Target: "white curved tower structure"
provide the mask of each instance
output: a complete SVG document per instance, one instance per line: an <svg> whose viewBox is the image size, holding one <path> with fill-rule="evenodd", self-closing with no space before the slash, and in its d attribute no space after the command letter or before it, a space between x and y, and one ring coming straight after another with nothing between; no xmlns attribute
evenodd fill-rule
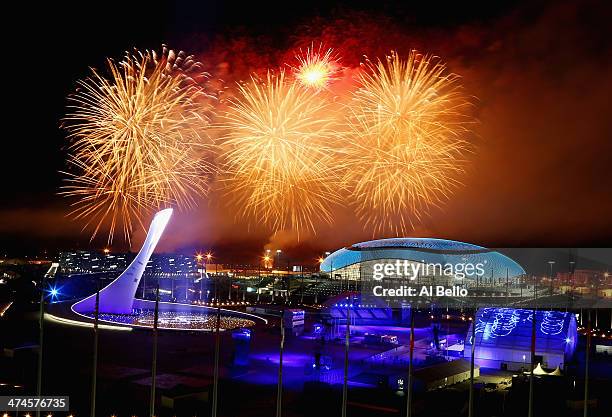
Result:
<svg viewBox="0 0 612 417"><path fill-rule="evenodd" d="M136 291L147 264L167 225L172 214L173 210L169 208L160 211L156 214L150 225L147 235L142 247L134 259L121 275L100 291L99 306L100 313L125 314L132 314L133 306ZM73 310L80 313L94 312L96 293L74 304Z"/></svg>

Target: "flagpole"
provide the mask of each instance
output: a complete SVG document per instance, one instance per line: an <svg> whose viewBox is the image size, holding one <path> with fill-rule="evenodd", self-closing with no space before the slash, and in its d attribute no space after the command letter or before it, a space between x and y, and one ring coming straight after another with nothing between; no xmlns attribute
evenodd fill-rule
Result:
<svg viewBox="0 0 612 417"><path fill-rule="evenodd" d="M282 377L283 367L283 358L285 337L284 314L284 306L281 311L280 327L281 335L280 343L279 362L278 376L277 391L277 398L276 417L282 417L282 395L283 381Z"/></svg>
<svg viewBox="0 0 612 417"><path fill-rule="evenodd" d="M219 368L220 344L220 313L219 286L219 279L216 275L215 288L217 308L215 335L215 348L214 363L213 386L212 411L212 417L217 417L218 399Z"/></svg>
<svg viewBox="0 0 612 417"><path fill-rule="evenodd" d="M531 343L531 356L530 377L529 392L528 413L528 417L533 417L533 405L534 373L536 346L536 333L537 309L536 305L537 301L537 283L534 276L534 306L532 310L532 320Z"/></svg>
<svg viewBox="0 0 612 417"><path fill-rule="evenodd" d="M407 385L407 407L406 416L411 417L412 399L412 384L413 362L414 340L414 327L415 315L414 308L412 305L411 308L410 336L409 355L409 363Z"/></svg>
<svg viewBox="0 0 612 417"><path fill-rule="evenodd" d="M589 369L589 362L591 342L591 309L588 310L587 325L586 346L585 369L584 402L583 417L588 417L588 391Z"/></svg>
<svg viewBox="0 0 612 417"><path fill-rule="evenodd" d="M346 417L347 411L348 382L349 355L350 337L350 313L352 301L352 297L349 297L349 301L347 311L346 327L345 336L345 344L344 367L343 394L342 401L342 417Z"/></svg>
<svg viewBox="0 0 612 417"><path fill-rule="evenodd" d="M152 375L150 401L150 417L155 417L155 405L156 377L157 365L158 331L159 298L159 279L156 287L156 294L154 314L153 331L153 347L152 370Z"/></svg>
<svg viewBox="0 0 612 417"><path fill-rule="evenodd" d="M470 372L469 399L468 408L468 413L469 417L474 417L474 379L475 357L475 347L476 343L475 336L475 329L477 318L477 310L474 311L471 328L472 328L471 335L471 349Z"/></svg>
<svg viewBox="0 0 612 417"><path fill-rule="evenodd" d="M43 362L44 340L44 304L45 288L46 284L47 274L45 274L41 282L40 295L39 325L39 347L38 364L37 387L37 396L41 398L42 392L42 384ZM37 408L37 417L40 417L40 408Z"/></svg>
<svg viewBox="0 0 612 417"><path fill-rule="evenodd" d="M91 417L96 417L96 404L97 382L98 351L98 336L99 314L100 285L99 280L97 281L97 288L95 300L94 321L94 327L93 325L94 333L93 358L92 375L91 407Z"/></svg>

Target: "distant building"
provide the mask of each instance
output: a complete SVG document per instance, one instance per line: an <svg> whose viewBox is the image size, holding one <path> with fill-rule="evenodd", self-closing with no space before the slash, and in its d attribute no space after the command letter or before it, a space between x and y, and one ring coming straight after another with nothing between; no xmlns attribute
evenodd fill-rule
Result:
<svg viewBox="0 0 612 417"><path fill-rule="evenodd" d="M605 298L612 298L612 288L606 288L608 289L603 289L598 291L598 296Z"/></svg>
<svg viewBox="0 0 612 417"><path fill-rule="evenodd" d="M108 253L93 251L72 251L59 253L60 272L64 274L80 274L110 272L115 272L119 273L126 269L135 256L133 253ZM197 262L193 257L180 254L153 254L146 267L145 274L150 275L186 275L198 273L198 266Z"/></svg>
<svg viewBox="0 0 612 417"><path fill-rule="evenodd" d="M470 379L470 362L461 359L421 368L414 371L415 386L418 388L420 384L425 391L442 388L461 382L465 381ZM478 378L480 374L480 369L478 365L474 365L474 378Z"/></svg>
<svg viewBox="0 0 612 417"><path fill-rule="evenodd" d="M415 370L413 374L414 382L414 389L418 391L428 391L442 388L465 381L470 379L470 362L462 359L449 361L425 367ZM391 375L389 385L396 389L405 389L406 385L406 377L403 375ZM474 378L480 377L480 366L474 365Z"/></svg>
<svg viewBox="0 0 612 417"><path fill-rule="evenodd" d="M66 274L76 274L121 271L125 269L132 260L134 255L130 253L116 254L106 253L94 251L72 251L68 252L61 252L59 255L60 272Z"/></svg>
<svg viewBox="0 0 612 417"><path fill-rule="evenodd" d="M612 285L612 274L595 270L578 269L573 272L558 272L556 276L556 285L562 286L577 287L599 286Z"/></svg>

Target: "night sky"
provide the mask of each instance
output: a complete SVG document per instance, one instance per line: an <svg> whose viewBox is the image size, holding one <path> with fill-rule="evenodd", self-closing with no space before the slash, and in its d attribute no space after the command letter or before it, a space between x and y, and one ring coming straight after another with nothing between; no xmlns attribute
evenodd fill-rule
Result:
<svg viewBox="0 0 612 417"><path fill-rule="evenodd" d="M70 200L57 195L65 165L65 133L60 127L67 96L74 88L76 80L88 75L89 67L102 67L105 57L119 57L129 48L159 48L162 42L194 54L215 73L215 63L229 62L230 71L225 80L231 83L267 66L280 64L296 47L322 41L339 51L348 66L357 66L361 55L379 56L393 49L403 52L414 48L442 56L452 71L461 75L467 93L476 97L475 150L462 186L447 203L417 224L411 236L450 238L493 247L527 246L570 247L609 246L612 241L612 121L609 102L612 95L612 30L608 20L612 10L608 2L450 2L445 7L437 3L399 6L390 1L329 3L323 2L246 2L245 6L219 1L161 3L128 1L85 6L81 3L19 4L16 11L6 16L4 55L5 78L4 129L0 166L3 177L0 210L0 253L19 254L66 248L101 248L105 239L89 242L89 231L81 231L82 224L67 218ZM307 258L363 239L387 237L359 228L350 214L339 209L336 222L297 242L291 231L275 234L263 228L247 228L218 202L195 211L176 215L161 245L162 250L190 251L212 247L226 259L259 253L265 246L286 248L295 258ZM126 248L120 240L113 244L116 249Z"/></svg>

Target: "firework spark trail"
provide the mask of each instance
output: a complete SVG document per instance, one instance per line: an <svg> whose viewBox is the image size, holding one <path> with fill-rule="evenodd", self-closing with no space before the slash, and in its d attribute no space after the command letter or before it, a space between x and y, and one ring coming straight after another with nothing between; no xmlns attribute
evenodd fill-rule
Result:
<svg viewBox="0 0 612 417"><path fill-rule="evenodd" d="M457 175L463 171L466 162L464 156L470 147L465 137L472 122L469 116L470 101L462 94L457 75L447 73L445 66L437 59L412 52L406 61L394 53L375 64L368 62L359 77L359 88L355 91L348 107L347 126L351 140L346 145L344 162L345 182L355 199L354 204L357 214L374 233L388 231L404 235L413 225L413 219L420 219L428 207L437 205L447 199L458 185Z"/></svg>
<svg viewBox="0 0 612 417"><path fill-rule="evenodd" d="M336 142L338 138L335 119L326 101L315 93L286 78L283 71L278 75L269 74L264 82L253 78L250 83L240 86L237 97L230 101L224 124L227 131L222 144L226 175L224 181L228 191L243 213L253 221L267 224L277 230L290 228L298 232L302 230L314 230L317 219L331 222L330 206L338 199L340 180L336 167Z"/></svg>
<svg viewBox="0 0 612 417"><path fill-rule="evenodd" d="M70 111L63 121L72 144L68 147L70 171L62 194L77 198L72 214L78 219L86 219L85 227L94 224L92 239L107 222L109 227L108 239L111 243L116 228L122 223L125 237L129 241L135 224L142 225L142 216L154 209L169 205L185 208L194 207L198 194L206 194L207 188L206 179L214 170L207 157L213 146L200 132L207 126L211 107L203 104L209 97L191 74L197 67L192 58L164 49L160 57L148 51L129 54L119 64L107 59L109 75L108 79L94 69L91 76L78 82L79 89L70 97Z"/></svg>
<svg viewBox="0 0 612 417"><path fill-rule="evenodd" d="M337 79L341 68L339 62L339 58L332 48L324 50L321 44L316 50L312 44L304 53L301 48L295 58L298 64L293 69L295 78L305 87L319 90L327 88L331 82Z"/></svg>

